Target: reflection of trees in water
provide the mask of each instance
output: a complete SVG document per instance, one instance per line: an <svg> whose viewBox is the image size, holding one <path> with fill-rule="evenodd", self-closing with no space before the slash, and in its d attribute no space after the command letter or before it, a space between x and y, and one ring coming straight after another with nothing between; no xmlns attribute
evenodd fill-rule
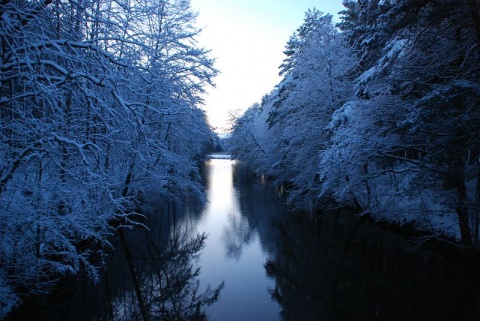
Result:
<svg viewBox="0 0 480 321"><path fill-rule="evenodd" d="M315 221L301 214L285 213L285 209L267 186L247 179L247 175L234 175L234 185L238 193L239 214L231 216L225 234L227 250L238 258L241 254L242 246L254 239L249 235L258 233L263 249L268 255L265 265L266 274L275 280L275 288L270 290L271 296L281 305L283 321L305 320L432 320L480 320L480 314L476 308L479 304L474 301L480 297L478 277L471 271L427 250L417 249L400 237L369 223L367 219L360 219L343 210L336 213L326 213Z"/></svg>
<svg viewBox="0 0 480 321"><path fill-rule="evenodd" d="M114 265L122 265L123 272L119 273L115 271L109 272L114 278L120 276L117 280L111 280L110 287L116 287L116 281L120 283L120 290L113 300L110 318L114 320L206 320L205 307L217 301L220 292L224 283L213 289L209 287L201 292L198 277L201 269L196 265L198 257L205 244L206 234L200 234L192 236L190 230L173 227L170 231L168 239L164 237L165 229L161 235L144 229L137 228L130 231L124 231L124 240L120 239L123 244L125 257L121 258ZM164 212L164 215L172 215L172 212ZM127 263L128 271L124 270Z"/></svg>
<svg viewBox="0 0 480 321"><path fill-rule="evenodd" d="M282 305L283 321L298 320L479 320L480 314L474 299L480 296L478 277L466 268L461 266L425 249L414 248L401 237L370 224L367 220L357 220L347 213L331 214L315 222L299 216L291 217L278 225L278 250L265 264L266 273L275 279L276 287L271 292L273 298Z"/></svg>
<svg viewBox="0 0 480 321"><path fill-rule="evenodd" d="M193 233L188 224L178 224L183 218L184 209L160 201L161 206L153 207L156 211L147 215L148 229L141 227L120 230L112 241L114 249L106 259L105 267L99 284L91 285L83 278L62 282L58 291L46 300L35 302L10 316L10 320L87 321L85 320L114 321L160 320L189 321L206 320L205 307L217 301L220 292L224 283L215 288L205 287L200 288L199 277L200 270L197 261L200 252L204 247L206 235ZM176 226L184 226L183 230Z"/></svg>
<svg viewBox="0 0 480 321"><path fill-rule="evenodd" d="M222 239L224 242L226 250L226 256L237 261L240 259L242 253L242 249L244 245L250 244L253 240L255 236L255 231L251 227L246 217L239 214L235 213L228 216L228 225L225 229Z"/></svg>
<svg viewBox="0 0 480 321"><path fill-rule="evenodd" d="M276 287L270 291L272 298L281 304L283 321L304 320L416 320L480 320L480 284L478 275L478 263L453 261L427 249L415 248L401 237L370 223L367 219L353 216L345 211L326 213L315 221L299 214L285 213L285 209L264 184L246 179L248 176L237 173L233 182L238 194L239 215L231 217L226 233L228 249L240 257L242 246L252 240L248 233L257 232L264 250L269 255L265 265L266 273L275 280Z"/></svg>
<svg viewBox="0 0 480 321"><path fill-rule="evenodd" d="M233 213L228 216L228 223L223 235L223 239L228 257L237 260L241 257L243 247L254 241L256 236L260 237L260 243L265 253L272 253L276 245L277 236L276 238L275 222L285 215L286 209L279 198L266 185L259 182L255 179L251 179L250 175L248 175L234 166L233 181L233 185L235 189L235 196L236 206Z"/></svg>

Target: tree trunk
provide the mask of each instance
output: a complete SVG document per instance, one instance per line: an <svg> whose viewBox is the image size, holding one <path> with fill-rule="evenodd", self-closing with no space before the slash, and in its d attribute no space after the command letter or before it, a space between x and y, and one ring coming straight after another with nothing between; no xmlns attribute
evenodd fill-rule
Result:
<svg viewBox="0 0 480 321"><path fill-rule="evenodd" d="M475 220L474 221L473 231L474 243L477 247L479 245L480 237L479 233L480 231L479 227L480 223L480 162L477 161L476 168L476 188L475 192L474 209Z"/></svg>
<svg viewBox="0 0 480 321"><path fill-rule="evenodd" d="M468 3L470 11L471 17L477 40L477 44L480 45L480 17L479 8L476 1L474 0L468 0Z"/></svg>
<svg viewBox="0 0 480 321"><path fill-rule="evenodd" d="M126 256L126 259L134 287L139 306L143 321L148 321L149 317L147 309L142 296L140 284L136 274L135 267L132 254L128 247L127 241L121 228L117 230L120 237L120 240L123 246L124 251Z"/></svg>
<svg viewBox="0 0 480 321"><path fill-rule="evenodd" d="M129 169L125 179L123 188L122 193L122 197L124 197L128 196L128 190L133 176L134 162L132 161L129 167Z"/></svg>
<svg viewBox="0 0 480 321"><path fill-rule="evenodd" d="M472 235L469 223L469 218L467 204L467 196L465 182L463 175L458 175L455 179L455 185L457 192L457 198L458 196L457 205L456 212L457 212L462 244L468 247L473 247Z"/></svg>

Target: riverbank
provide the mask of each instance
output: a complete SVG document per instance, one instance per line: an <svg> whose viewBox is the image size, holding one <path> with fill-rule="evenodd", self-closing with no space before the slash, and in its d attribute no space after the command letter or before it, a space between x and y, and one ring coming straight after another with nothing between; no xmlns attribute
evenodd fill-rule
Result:
<svg viewBox="0 0 480 321"><path fill-rule="evenodd" d="M480 248L477 246L471 247L467 247L461 243L461 237L457 214L451 211L443 210L437 204L437 211L438 215L433 215L427 211L418 210L413 208L415 204L410 200L402 210L399 205L400 199L395 202L390 200L391 205L395 204L399 207L392 207L390 211L383 210L381 211L369 210L363 212L355 202L340 204L333 202L326 203L321 202L310 210L299 208L295 209L298 211L304 211L309 216L316 218L322 215L326 208L330 208L334 209L343 207L354 216L367 217L369 222L393 232L410 241L417 246L421 245L451 253L452 258L456 257L460 260L464 260L471 255L473 260L478 260L478 258L473 258L480 255ZM274 186L277 194L283 194L288 204L288 195L291 191L292 187L287 183L276 185L276 178L255 174L249 168L241 167L242 175L249 177L253 180L258 180ZM433 199L431 203L435 203Z"/></svg>

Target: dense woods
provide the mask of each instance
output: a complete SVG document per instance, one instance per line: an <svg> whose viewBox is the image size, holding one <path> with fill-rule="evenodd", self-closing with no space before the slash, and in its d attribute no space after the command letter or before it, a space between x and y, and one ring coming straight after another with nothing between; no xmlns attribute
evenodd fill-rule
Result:
<svg viewBox="0 0 480 321"><path fill-rule="evenodd" d="M200 95L217 73L207 50L200 48L195 40L200 30L195 27L196 14L191 11L188 0L87 0L5 0L0 3L0 302L0 318L25 296L50 292L61 276L85 271L95 281L106 249L110 246L108 236L115 228L137 223L140 201L148 195L176 201L187 196L204 198L198 170L198 161L213 138L203 111L199 107L202 102Z"/></svg>
<svg viewBox="0 0 480 321"><path fill-rule="evenodd" d="M270 177L278 184L287 187L289 203L300 209L314 211L325 204L348 205L377 219L400 223L411 223L433 236L442 235L456 238L466 247L479 246L480 198L479 128L480 118L480 2L475 0L420 1L406 0L346 0L339 24L333 24L331 16L315 10L306 11L304 22L286 43L284 63L280 66L281 82L257 104L236 119L230 144L234 156L245 167L257 174Z"/></svg>

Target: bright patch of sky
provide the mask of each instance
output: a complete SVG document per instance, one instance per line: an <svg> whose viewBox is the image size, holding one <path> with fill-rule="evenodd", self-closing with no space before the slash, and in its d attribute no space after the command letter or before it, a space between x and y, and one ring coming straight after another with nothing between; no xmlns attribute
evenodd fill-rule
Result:
<svg viewBox="0 0 480 321"><path fill-rule="evenodd" d="M279 81L278 68L285 57L283 51L288 39L303 22L304 14L307 9L315 8L319 10L333 15L334 20L338 21L338 12L344 9L341 0L219 0L191 0L192 8L200 14L196 24L204 30L198 39L200 46L211 49L211 56L216 58L216 68L220 70L220 75L215 78L216 88L207 88L208 92L204 97L205 101L205 108L211 125L219 132L225 132L229 125L230 113L236 110L245 110L255 103L261 101L262 96L270 92Z"/></svg>

